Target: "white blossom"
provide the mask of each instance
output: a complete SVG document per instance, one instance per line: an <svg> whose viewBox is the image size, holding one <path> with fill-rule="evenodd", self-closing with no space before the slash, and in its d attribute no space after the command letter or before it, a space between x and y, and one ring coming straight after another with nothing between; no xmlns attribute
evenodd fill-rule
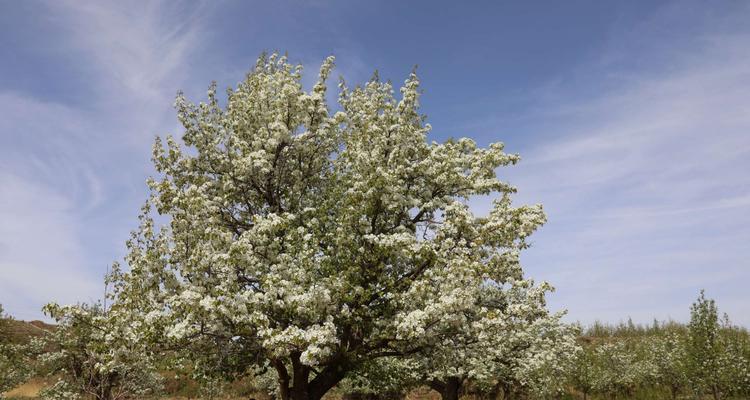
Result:
<svg viewBox="0 0 750 400"><path fill-rule="evenodd" d="M201 349L190 352L196 363L214 371L238 359L248 368L269 367L278 374L281 397L302 392L317 400L348 371L362 367L383 354L404 355L447 343L446 338L458 331L478 332L487 327L513 330L504 319L523 318L541 310L535 305L525 307L525 297L507 297L512 306L495 315L481 303L490 285L503 297L509 282L539 303L537 290L525 286L517 254L528 246L525 239L546 220L540 206L512 206L510 196L516 189L496 177L497 170L520 160L497 143L484 148L467 138L438 143L427 139L432 128L419 112L420 92L418 76L412 72L397 92L390 83L375 79L355 88L340 83L339 110L332 116L326 98L326 81L333 67L333 58L326 58L311 92L302 90L301 69L276 54L262 57L246 79L229 92L223 108L212 85L205 103L191 104L181 94L174 103L184 130L180 142L172 136L155 142L153 158L159 176L149 180L151 195L141 217L141 226L129 242L128 270L118 282L118 302L145 315L142 325L134 325L135 336L165 342L173 347ZM465 204L467 198L487 194L497 198L487 218L477 218ZM167 218L169 224L159 228L153 220L153 210ZM484 369L467 363L472 374L485 376ZM317 379L293 379L299 374L307 376L314 370ZM480 349L470 349L465 358L475 357Z"/></svg>

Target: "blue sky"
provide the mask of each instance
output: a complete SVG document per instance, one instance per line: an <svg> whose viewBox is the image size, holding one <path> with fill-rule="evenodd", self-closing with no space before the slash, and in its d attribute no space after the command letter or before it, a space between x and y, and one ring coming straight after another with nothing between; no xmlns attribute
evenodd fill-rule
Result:
<svg viewBox="0 0 750 400"><path fill-rule="evenodd" d="M441 2L427 1L392 2L320 1L306 2L144 2L132 5L91 1L0 2L0 302L19 319L41 319L40 307L47 301L73 302L100 299L105 268L124 254L125 243L146 194L145 178L153 173L149 158L153 136L180 132L171 104L178 89L199 102L213 79L223 88L237 83L263 50L287 52L292 60L304 64L312 77L326 55L337 56L337 73L352 83L364 81L377 69L382 77L401 83L415 64L424 86L423 109L433 127L433 140L468 135L483 144L501 140L524 159L518 166L498 172L519 188L518 203L544 203L549 219L522 260L529 275L558 287L550 299L551 308L569 310L569 320L594 321L688 319L688 307L702 287L734 321L750 327L750 27L750 5L745 2ZM479 214L488 208L487 199L477 199L472 203Z"/></svg>

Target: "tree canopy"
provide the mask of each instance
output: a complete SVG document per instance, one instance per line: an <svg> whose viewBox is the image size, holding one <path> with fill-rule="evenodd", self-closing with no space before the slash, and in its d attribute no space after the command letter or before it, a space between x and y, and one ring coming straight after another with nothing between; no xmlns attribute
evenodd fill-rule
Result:
<svg viewBox="0 0 750 400"><path fill-rule="evenodd" d="M404 357L424 351L470 329L476 322L501 324L509 314L532 317L537 308L516 302L519 293L539 289L524 277L519 261L519 252L528 246L527 237L546 221L541 205L513 207L510 195L516 190L496 176L497 168L517 163L519 156L505 153L501 142L482 147L466 138L439 143L426 140L431 127L419 110L420 87L416 73L411 74L395 96L393 86L376 78L352 89L341 81L337 110L327 104L327 80L335 62L331 56L324 61L312 90L303 90L301 66L290 64L284 56L262 56L243 82L228 93L223 107L212 84L206 103L192 104L180 94L175 104L184 129L181 143L173 137L155 141L153 160L159 175L148 182L152 193L142 215L140 227L129 242L128 269L115 268L118 306L134 311L134 331L142 338L158 338L164 346L216 348L216 352L194 352L196 365L229 373L253 367L275 370L282 399L319 399L351 371L381 357ZM495 196L487 216L475 216L466 201L476 195ZM168 218L168 223L158 227L152 211Z"/></svg>

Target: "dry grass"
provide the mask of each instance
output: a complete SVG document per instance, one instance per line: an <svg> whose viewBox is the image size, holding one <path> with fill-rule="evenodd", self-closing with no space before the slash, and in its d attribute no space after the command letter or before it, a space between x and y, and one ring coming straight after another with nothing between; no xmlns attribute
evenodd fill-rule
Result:
<svg viewBox="0 0 750 400"><path fill-rule="evenodd" d="M50 379L34 378L20 386L4 394L9 399L37 399L40 391L45 387L51 384ZM411 392L407 395L406 400L440 400L439 394L425 387L416 389ZM234 396L220 397L224 400L245 399L249 398L254 399L268 399L268 395L259 394L249 394L239 397ZM197 397L193 395L189 396L182 396L168 395L165 397L157 397L162 400L187 400L196 399ZM340 400L341 396L334 392L326 395L323 399L332 400Z"/></svg>
<svg viewBox="0 0 750 400"><path fill-rule="evenodd" d="M18 387L10 391L5 393L5 396L9 398L37 398L39 393L42 389L49 384L42 378L32 378L32 379Z"/></svg>
<svg viewBox="0 0 750 400"><path fill-rule="evenodd" d="M26 343L34 337L41 337L49 330L54 329L54 325L48 324L41 321L30 321L8 320L7 323L7 337L11 342L20 343Z"/></svg>

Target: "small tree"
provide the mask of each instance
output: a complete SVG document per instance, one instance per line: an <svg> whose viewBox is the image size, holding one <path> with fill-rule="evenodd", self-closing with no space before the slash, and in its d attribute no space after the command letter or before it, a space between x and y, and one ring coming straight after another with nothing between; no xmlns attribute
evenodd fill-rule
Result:
<svg viewBox="0 0 750 400"><path fill-rule="evenodd" d="M676 400L678 396L688 384L688 371L687 367L688 361L687 355L686 340L684 336L676 332L665 332L647 339L646 347L647 351L647 356L654 367L654 379L656 384L669 388L672 400Z"/></svg>
<svg viewBox="0 0 750 400"><path fill-rule="evenodd" d="M502 391L507 399L514 392L534 392L538 395L545 395L562 390L563 379L558 380L555 376L564 377L568 361L577 350L574 331L560 321L562 313L550 314L545 306L545 293L551 289L546 283L535 287L532 281L520 279L516 271L500 282L487 283L473 313L467 313L463 316L469 321L443 342L415 355L416 364L425 381L446 400L454 400L469 391L484 398L495 398Z"/></svg>
<svg viewBox="0 0 750 400"><path fill-rule="evenodd" d="M423 383L417 373L417 367L413 360L393 357L379 358L350 372L345 379L341 381L337 387L345 400L400 400L406 397L407 392Z"/></svg>
<svg viewBox="0 0 750 400"><path fill-rule="evenodd" d="M596 364L594 384L595 390L614 398L619 395L632 396L635 390L645 384L653 374L654 367L643 357L639 353L635 342L619 339L618 340L601 344L595 349Z"/></svg>
<svg viewBox="0 0 750 400"><path fill-rule="evenodd" d="M2 304L0 304L0 342L4 342L8 341L8 333L9 335L8 328L9 316L5 314Z"/></svg>
<svg viewBox="0 0 750 400"><path fill-rule="evenodd" d="M567 378L574 367L575 357L582 350L576 339L580 333L578 327L563 323L560 319L564 314L558 313L539 321L536 328L538 339L534 341L534 345L528 349L525 356L526 360L516 374L517 379L521 382L525 391L531 394L533 398L543 399L548 398L559 398L566 390Z"/></svg>
<svg viewBox="0 0 750 400"><path fill-rule="evenodd" d="M750 337L745 329L733 326L730 321L728 315L725 314L722 320L719 335L719 347L721 351L718 362L721 371L719 371L722 393L728 396L746 397L750 395Z"/></svg>
<svg viewBox="0 0 750 400"><path fill-rule="evenodd" d="M119 312L107 313L98 305L59 306L55 304L48 304L44 309L46 314L55 320L57 324L56 328L50 331L45 339L47 346L51 350L40 357L43 366L50 374L59 377L58 382L42 392L42 397L50 399L75 399L83 395L91 396L98 400L115 400L152 393L160 384L161 380L152 361L152 354L138 345L133 335L133 327L118 319Z"/></svg>
<svg viewBox="0 0 750 400"><path fill-rule="evenodd" d="M481 299L473 311L464 315L468 323L456 326L455 332L444 340L415 355L415 359L424 378L431 388L439 392L444 400L456 400L464 392L466 384L471 380L475 392L496 392L502 385L510 383L509 379L515 378L514 373L522 362L523 356L537 338L531 327L547 314L543 305L544 294L549 286L534 287L532 282L519 279L518 271L509 271L510 275L498 282L487 284L483 289ZM509 286L504 288L504 283Z"/></svg>
<svg viewBox="0 0 750 400"><path fill-rule="evenodd" d="M3 398L3 393L17 386L28 378L32 370L29 357L27 356L28 350L27 346L13 342L10 338L9 325L10 317L4 313L2 305L0 303L0 398Z"/></svg>
<svg viewBox="0 0 750 400"><path fill-rule="evenodd" d="M715 400L719 400L721 396L721 385L720 364L721 350L720 346L718 310L714 300L705 298L705 292L701 290L699 297L691 306L691 318L688 326L689 336L688 342L689 376L693 390L700 395L706 391L710 391Z"/></svg>
<svg viewBox="0 0 750 400"><path fill-rule="evenodd" d="M574 362L568 376L571 384L575 389L581 392L583 396L583 400L587 400L589 395L596 388L596 365L595 344L584 341L581 346L580 350L575 355Z"/></svg>

